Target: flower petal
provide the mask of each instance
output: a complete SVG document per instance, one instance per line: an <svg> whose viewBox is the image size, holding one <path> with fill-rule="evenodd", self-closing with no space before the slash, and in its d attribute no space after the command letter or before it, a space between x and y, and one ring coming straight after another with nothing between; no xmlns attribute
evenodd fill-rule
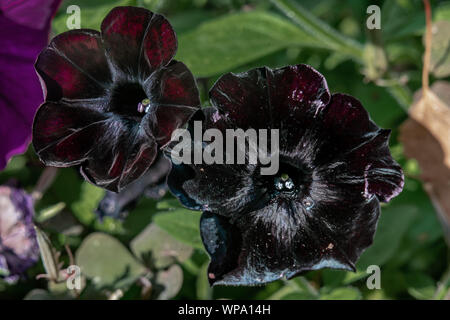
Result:
<svg viewBox="0 0 450 320"><path fill-rule="evenodd" d="M91 150L89 159L84 163L80 169L82 174L87 180L96 185L115 192L120 192L124 187L144 174L152 164L157 155L157 145L153 139L148 136L140 126L134 124L130 124L125 121L117 120L106 122L102 129L100 137L96 141L96 147Z"/></svg>
<svg viewBox="0 0 450 320"><path fill-rule="evenodd" d="M102 219L107 216L117 219L124 219L128 214L128 210L134 207L137 201L144 196L149 197L148 191L153 191L154 187L157 191L154 196L161 197L165 194L167 187L165 183L166 176L170 168L170 163L163 155L158 155L158 157L151 166L146 173L124 188L121 192L117 193L111 191L107 191L104 197L100 202L96 211L97 215Z"/></svg>
<svg viewBox="0 0 450 320"><path fill-rule="evenodd" d="M43 82L47 100L58 101L63 97L67 99L76 99L97 98L105 95L111 82L111 75L101 41L100 35L97 31L91 30L71 30L55 37L47 48L42 51L37 60L35 67Z"/></svg>
<svg viewBox="0 0 450 320"><path fill-rule="evenodd" d="M102 35L107 53L112 60L115 66L125 74L123 75L131 74L143 80L149 76L150 72L168 63L175 54L177 46L175 33L166 19L159 14L155 14L145 9L136 7L116 7L106 16L101 25Z"/></svg>
<svg viewBox="0 0 450 320"><path fill-rule="evenodd" d="M53 102L45 102L38 110L34 119L33 132L33 146L40 159L48 166L66 167L79 164L86 160L89 154L95 139L98 138L98 132L107 120L107 116L87 105L74 105L62 102L57 103Z"/></svg>
<svg viewBox="0 0 450 320"><path fill-rule="evenodd" d="M239 127L245 129L249 127L258 128L264 128L268 126L272 123L271 118L270 101L268 96L267 79L267 73L272 71L268 68L257 68L249 71L237 74L231 73L226 74L219 78L209 93L212 105L228 117ZM258 117L254 117L257 113Z"/></svg>
<svg viewBox="0 0 450 320"><path fill-rule="evenodd" d="M327 135L321 138L322 144L314 162L317 167L324 166L323 173L320 174L331 182L336 184L345 185L359 194L363 193L366 198L376 195L380 201L387 202L400 193L403 187L404 180L401 168L392 158L388 146L390 130L381 129L371 121L367 112L362 106L358 100L350 96L341 94L334 94L324 116L324 130L321 131Z"/></svg>
<svg viewBox="0 0 450 320"><path fill-rule="evenodd" d="M159 145L165 145L171 138L173 131L178 128L184 126L193 115L200 107L200 102L199 95L195 80L192 74L184 64L180 62L174 61L168 66L162 68L155 72L148 78L144 84L145 91L150 100L150 104L151 108L149 112L150 116L147 130L155 137Z"/></svg>
<svg viewBox="0 0 450 320"><path fill-rule="evenodd" d="M242 211L251 203L256 202L262 198L265 190L259 191L259 186L253 186L253 176L260 174L257 165L243 164L206 164L202 159L202 163L196 164L194 159L192 158L189 164L182 163L178 164L173 164L170 174L168 176L168 183L170 191L176 195L185 206L194 210L209 210L213 212L234 213ZM199 142L194 140L195 138L192 125L194 121L202 121L202 129L204 131L210 128L218 128L224 132L226 128L233 125L229 123L229 119L220 115L216 108L205 108L198 111L191 119L188 130L191 136L191 154L195 153L195 145L199 145ZM170 159L172 150L179 141L172 141L162 149ZM205 144L202 144L201 154L204 152Z"/></svg>
<svg viewBox="0 0 450 320"><path fill-rule="evenodd" d="M39 250L33 223L33 217L34 211L32 198L22 190L5 186L0 186L0 268L6 269L11 277L15 275L21 274L38 261L39 257Z"/></svg>
<svg viewBox="0 0 450 320"><path fill-rule="evenodd" d="M172 134L175 130L184 126L197 110L196 108L187 106L167 105L160 105L154 107L150 113L149 116L147 131L151 133L154 137L156 141L159 145L163 146L172 139Z"/></svg>
<svg viewBox="0 0 450 320"><path fill-rule="evenodd" d="M153 16L144 39L144 51L147 62L154 69L166 65L170 62L175 55L177 48L177 39L174 31L168 20L161 15L157 14L153 14Z"/></svg>
<svg viewBox="0 0 450 320"><path fill-rule="evenodd" d="M292 127L298 128L298 120L305 120L309 121L319 113L326 105L331 97L324 77L312 67L301 64L277 69L259 68L237 74L230 73L223 76L216 82L210 92L210 97L213 105L234 121L237 126L244 129L249 127L258 128L268 128L288 129ZM253 116L258 113L258 117Z"/></svg>
<svg viewBox="0 0 450 320"><path fill-rule="evenodd" d="M181 62L174 60L167 66L161 68L153 73L144 83L144 88L152 106L161 105L174 105L194 107L200 108L200 101L199 94L195 79L189 69Z"/></svg>
<svg viewBox="0 0 450 320"><path fill-rule="evenodd" d="M234 222L219 215L208 212L203 213L201 221L201 233L206 250L212 258L208 271L208 277L211 284L234 285L259 285L285 277L289 279L302 272L326 267L349 270L355 270L354 264L361 253L372 241L379 212L378 200L374 198L369 201L349 207L344 206L320 208L307 211L299 204L287 201L274 203L261 209L244 215Z"/></svg>
<svg viewBox="0 0 450 320"><path fill-rule="evenodd" d="M319 114L323 110L330 100L330 93L325 79L320 73L310 66L302 64L276 69L269 73L267 79L274 126L275 127L284 129L289 124L292 128L300 123L304 125Z"/></svg>
<svg viewBox="0 0 450 320"><path fill-rule="evenodd" d="M23 1L9 0L0 2L0 68L1 72L0 83L0 118L2 122L0 133L2 140L0 144L0 171L4 168L12 156L25 152L31 140L31 130L34 114L43 100L42 90L34 66L36 58L41 50L47 46L51 24L51 20L61 1L57 0L41 1Z"/></svg>

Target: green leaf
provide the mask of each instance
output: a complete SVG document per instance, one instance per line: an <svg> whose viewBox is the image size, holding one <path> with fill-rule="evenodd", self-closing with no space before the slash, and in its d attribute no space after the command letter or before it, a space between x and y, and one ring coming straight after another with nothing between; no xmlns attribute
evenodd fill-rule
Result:
<svg viewBox="0 0 450 320"><path fill-rule="evenodd" d="M346 287L344 288L338 288L320 296L320 300L360 300L361 298L361 292L356 288L350 287Z"/></svg>
<svg viewBox="0 0 450 320"><path fill-rule="evenodd" d="M348 285L352 283L362 279L369 275L364 271L351 272L342 270L324 269L322 272L322 277L324 285L328 287L337 287L343 285Z"/></svg>
<svg viewBox="0 0 450 320"><path fill-rule="evenodd" d="M413 206L404 204L398 205L393 204L382 208L382 212L379 221L373 245L364 252L357 264L358 270L363 271L370 265L382 265L395 255L403 238L414 220L417 216L418 212L417 208Z"/></svg>
<svg viewBox="0 0 450 320"><path fill-rule="evenodd" d="M381 22L383 37L385 41L397 40L409 36L422 34L425 24L425 15L423 11L422 3L418 1L402 0L392 0L390 1L384 1L381 12Z"/></svg>
<svg viewBox="0 0 450 320"><path fill-rule="evenodd" d="M149 264L158 269L163 269L176 262L183 262L189 258L193 251L191 247L179 241L162 229L153 223L147 226L136 238L134 238L130 244L131 249L135 256L141 258L145 263L148 258L152 259Z"/></svg>
<svg viewBox="0 0 450 320"><path fill-rule="evenodd" d="M195 248L203 249L203 245L200 236L199 225L201 213L196 211L192 211L181 207L179 207L157 213L154 217L154 222L160 227L166 231L175 238Z"/></svg>
<svg viewBox="0 0 450 320"><path fill-rule="evenodd" d="M176 58L184 62L197 77L207 77L222 73L290 46L305 46L324 47L293 24L275 15L261 11L253 11L228 15L202 24L193 30L179 37L178 53Z"/></svg>
<svg viewBox="0 0 450 320"><path fill-rule="evenodd" d="M91 279L95 285L99 287L118 288L128 285L135 281L138 277L149 271L116 239L106 234L97 232L89 235L83 242L76 253L76 263L81 269L82 274Z"/></svg>
<svg viewBox="0 0 450 320"><path fill-rule="evenodd" d="M97 230L110 233L123 233L122 223L118 220L108 217L104 218L102 222L99 222L95 211L97 208L99 203L105 194L105 190L101 188L84 181L81 186L78 199L73 202L70 207L73 213L80 222L85 225L94 227Z"/></svg>
<svg viewBox="0 0 450 320"><path fill-rule="evenodd" d="M358 61L362 61L363 55L363 49L361 45L350 38L348 38L334 29L324 22L317 18L310 12L300 5L299 3L292 0L272 0L276 7L281 10L284 14L300 27L307 35L311 37L323 46L328 48L350 56Z"/></svg>
<svg viewBox="0 0 450 320"><path fill-rule="evenodd" d="M37 227L35 225L36 236L39 248L41 259L42 260L47 277L52 281L58 281L60 277L59 274L60 269L59 266L58 254L52 245L49 239L45 233Z"/></svg>
<svg viewBox="0 0 450 320"><path fill-rule="evenodd" d="M87 182L82 182L81 189L79 199L72 204L71 207L72 211L75 215L80 221L82 223L86 225L93 223L96 219L94 212L98 205L98 204L105 194L104 190L91 184Z"/></svg>
<svg viewBox="0 0 450 320"><path fill-rule="evenodd" d="M196 291L197 299L202 300L208 300L212 299L213 293L213 287L210 286L208 279L207 272L209 264L208 260L200 269L198 273L197 274L196 287Z"/></svg>
<svg viewBox="0 0 450 320"><path fill-rule="evenodd" d="M280 300L316 300L317 298L309 293L307 292L303 292L296 291L285 294L278 299Z"/></svg>
<svg viewBox="0 0 450 320"><path fill-rule="evenodd" d="M406 279L407 290L410 295L417 299L423 300L426 299L433 299L434 295L436 291L436 284L434 280L429 276L423 273L413 272L415 273L410 273L406 275L405 279Z"/></svg>
<svg viewBox="0 0 450 320"><path fill-rule="evenodd" d="M27 293L27 294L24 298L24 300L56 300L56 297L52 296L49 292L43 289L34 289Z"/></svg>
<svg viewBox="0 0 450 320"><path fill-rule="evenodd" d="M158 300L167 300L175 297L180 290L182 286L183 282L183 272L180 266L176 265L172 265L168 270L158 272L155 282L157 288L162 288L158 295Z"/></svg>

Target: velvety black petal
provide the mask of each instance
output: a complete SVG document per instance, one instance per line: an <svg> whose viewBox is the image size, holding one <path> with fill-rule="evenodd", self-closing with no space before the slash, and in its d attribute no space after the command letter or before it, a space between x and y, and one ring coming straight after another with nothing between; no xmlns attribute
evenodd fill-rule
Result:
<svg viewBox="0 0 450 320"><path fill-rule="evenodd" d="M157 145L153 138L148 136L143 128L133 121L109 114L100 112L88 106L61 103L46 102L38 111L35 118L33 129L33 144L37 154L46 165L61 167L73 166L81 164L85 175L92 183L114 191L119 190L145 173L157 155Z"/></svg>
<svg viewBox="0 0 450 320"><path fill-rule="evenodd" d="M129 123L124 119L114 119L108 121L101 132L101 136L95 141L96 147L92 148L89 159L80 167L82 175L89 181L106 189L118 192L127 185L141 176L146 172L153 162L157 155L157 145L153 138L148 136L142 127L133 123Z"/></svg>
<svg viewBox="0 0 450 320"><path fill-rule="evenodd" d="M208 277L211 284L238 285L259 285L285 277L289 279L304 271L328 267L349 270L355 270L354 264L363 250L372 243L379 211L379 204L377 198L373 198L358 205L346 206L341 205L321 207L319 203L314 207L306 210L303 204L286 200L275 202L259 210L243 215L240 219L233 221L216 214L205 212L202 217L201 224L202 239L212 259L208 271Z"/></svg>
<svg viewBox="0 0 450 320"><path fill-rule="evenodd" d="M221 77L210 91L210 96L212 104L233 121L239 128L273 128L284 130L295 128L302 131L298 126L301 120L303 125L317 115L326 105L331 97L324 77L310 66L301 64L272 70L266 67L254 69L240 74L229 73Z"/></svg>
<svg viewBox="0 0 450 320"><path fill-rule="evenodd" d="M115 7L104 19L101 26L102 36L107 53L115 66L125 75L132 75L142 80L147 78L152 71L168 63L174 57L177 47L176 36L168 21L160 15L151 12L145 9L136 7ZM115 74L116 77L121 75Z"/></svg>
<svg viewBox="0 0 450 320"><path fill-rule="evenodd" d="M225 215L231 215L239 213L252 203L257 202L264 195L264 191L253 185L252 176L256 166L232 165L190 165L181 164L175 165L168 177L168 183L171 191L177 196L184 205L192 209L201 210L210 210Z"/></svg>
<svg viewBox="0 0 450 320"><path fill-rule="evenodd" d="M191 164L173 164L172 169L168 177L168 183L170 191L178 197L182 204L191 209L218 212L224 215L236 214L248 207L249 203L254 203L259 201L264 196L265 190L261 189L259 185L254 185L254 177L259 176L259 167L255 165L243 164L213 164L209 165L204 163L196 164L192 158ZM203 131L212 128L220 128L225 136L225 129L233 124L229 122L227 118L220 114L216 108L204 108L196 113L190 122L189 130L191 134L191 139L195 139L192 125L192 121L201 120ZM162 149L170 158L173 147L179 141L174 141ZM194 151L195 140L192 140L191 152Z"/></svg>
<svg viewBox="0 0 450 320"><path fill-rule="evenodd" d="M200 107L200 102L198 90L195 79L189 69L181 62L174 60L167 66L161 68L153 73L144 83L144 88L152 106L161 105L172 105L196 107Z"/></svg>
<svg viewBox="0 0 450 320"><path fill-rule="evenodd" d="M112 80L109 68L101 41L100 35L97 31L91 30L71 30L55 37L47 48L42 51L37 60L35 67L43 82L44 90L47 94L46 100L57 101L63 97L67 99L76 99L97 98L105 95L108 88Z"/></svg>
<svg viewBox="0 0 450 320"><path fill-rule="evenodd" d="M200 107L200 101L197 86L194 77L187 67L182 63L177 61L173 61L169 65L158 70L149 77L144 84L144 88L149 99L151 108L149 112L151 116L148 129L160 145L166 144L171 139L172 131L185 125L192 116Z"/></svg>
<svg viewBox="0 0 450 320"><path fill-rule="evenodd" d="M38 110L35 116L33 127L33 146L40 159L47 165L51 166L64 167L80 164L88 158L93 145L99 137L100 132L107 122L108 118L106 114L101 113L88 105L74 105L62 102L57 103L53 102L45 102Z"/></svg>
<svg viewBox="0 0 450 320"><path fill-rule="evenodd" d="M357 193L363 193L366 198L376 195L380 201L388 201L400 193L403 187L403 174L399 165L393 160L389 150L389 140L390 130L381 129L371 121L367 112L358 100L350 96L341 94L334 94L324 116L320 151L318 152L314 162L324 178L337 184L345 184Z"/></svg>
<svg viewBox="0 0 450 320"><path fill-rule="evenodd" d="M268 94L267 75L271 70L265 67L251 70L247 72L237 74L231 73L226 74L219 78L210 91L210 95L211 103L222 113L232 120L238 127L245 128L251 127L256 128L264 128L272 124L271 116L270 101Z"/></svg>

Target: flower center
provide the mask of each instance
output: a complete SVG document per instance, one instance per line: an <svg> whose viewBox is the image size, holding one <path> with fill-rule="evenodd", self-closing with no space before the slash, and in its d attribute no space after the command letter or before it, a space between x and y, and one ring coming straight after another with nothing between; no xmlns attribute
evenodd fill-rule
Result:
<svg viewBox="0 0 450 320"><path fill-rule="evenodd" d="M295 187L295 185L293 181L286 172L280 175L282 176L279 176L275 177L274 181L275 187L278 191L290 191L294 189Z"/></svg>
<svg viewBox="0 0 450 320"><path fill-rule="evenodd" d="M150 101L147 96L142 87L139 83L123 83L118 85L112 90L110 106L110 111L114 113L118 114L122 116L134 118L139 121L143 117L142 113L150 103ZM142 111L139 109L140 104L142 104Z"/></svg>
<svg viewBox="0 0 450 320"><path fill-rule="evenodd" d="M139 113L141 113L145 111L147 113L149 111L150 107L150 99L146 98L145 99L138 103L137 109Z"/></svg>
<svg viewBox="0 0 450 320"><path fill-rule="evenodd" d="M292 198L303 197L309 195L309 189L311 184L312 174L307 167L300 167L297 165L293 165L289 162L281 160L279 166L278 174L270 176L265 176L265 182L268 189L271 190L272 197L277 197L279 196Z"/></svg>

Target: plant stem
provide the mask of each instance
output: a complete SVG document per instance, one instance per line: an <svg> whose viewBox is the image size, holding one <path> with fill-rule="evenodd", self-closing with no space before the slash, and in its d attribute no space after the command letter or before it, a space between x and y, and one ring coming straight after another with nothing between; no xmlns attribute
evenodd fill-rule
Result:
<svg viewBox="0 0 450 320"><path fill-rule="evenodd" d="M306 10L298 4L293 2L292 0L271 0L273 4L295 23L310 34L323 42L332 49L351 56L353 58L361 62L363 61L363 46L352 39L346 37L328 25L324 23Z"/></svg>
<svg viewBox="0 0 450 320"><path fill-rule="evenodd" d="M58 170L57 168L53 167L46 167L39 178L39 179L31 195L32 195L33 200L36 201L40 200L42 196L45 192L51 185L56 177Z"/></svg>
<svg viewBox="0 0 450 320"><path fill-rule="evenodd" d="M298 4L291 0L271 0L274 5L296 24L314 37L326 43L329 47L331 49L348 55L359 63L364 65L364 46L352 39L346 37L328 25L317 18ZM397 84L387 87L387 91L392 95L399 104L403 111L407 112L407 111L412 102L412 94L408 87L398 82ZM387 79L392 79L392 76L387 71L386 75Z"/></svg>

